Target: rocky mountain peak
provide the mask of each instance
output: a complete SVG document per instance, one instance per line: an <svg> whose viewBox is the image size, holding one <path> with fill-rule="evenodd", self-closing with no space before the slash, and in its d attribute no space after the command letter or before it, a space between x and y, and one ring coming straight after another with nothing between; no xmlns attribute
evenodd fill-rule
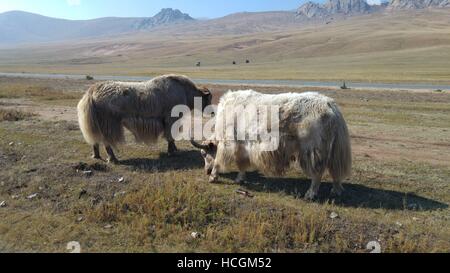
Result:
<svg viewBox="0 0 450 273"><path fill-rule="evenodd" d="M163 25L176 23L196 20L189 16L188 14L184 13L177 9L168 8L164 8L158 13L154 16L146 19L142 21L142 23L137 27L140 29L145 29Z"/></svg>
<svg viewBox="0 0 450 273"><path fill-rule="evenodd" d="M435 8L441 8L450 7L450 0L391 0L388 7L390 9L410 9L408 10L414 9Z"/></svg>
<svg viewBox="0 0 450 273"><path fill-rule="evenodd" d="M325 4L321 5L317 3L309 2L306 3L299 8L296 14L301 17L312 18L320 18L330 16L337 14L341 14L348 15L370 13L373 8L364 0L328 0Z"/></svg>

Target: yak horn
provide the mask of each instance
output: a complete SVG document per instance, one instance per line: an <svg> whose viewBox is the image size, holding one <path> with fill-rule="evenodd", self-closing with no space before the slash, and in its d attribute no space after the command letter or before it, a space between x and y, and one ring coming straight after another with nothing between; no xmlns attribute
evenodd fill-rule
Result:
<svg viewBox="0 0 450 273"><path fill-rule="evenodd" d="M191 140L191 144L196 148L200 149L207 150L209 149L209 145L203 145L196 142L192 139Z"/></svg>

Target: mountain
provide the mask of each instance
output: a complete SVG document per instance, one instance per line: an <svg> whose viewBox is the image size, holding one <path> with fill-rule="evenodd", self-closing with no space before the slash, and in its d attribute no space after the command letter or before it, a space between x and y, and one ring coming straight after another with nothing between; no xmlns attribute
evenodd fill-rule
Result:
<svg viewBox="0 0 450 273"><path fill-rule="evenodd" d="M52 18L26 12L18 11L13 11L0 14L0 44L34 43L39 42L48 42L108 36L152 29L161 26L165 26L185 22L194 22L194 19L178 10L170 9L164 9L153 17L145 18L120 18L112 17L89 20L68 20Z"/></svg>
<svg viewBox="0 0 450 273"><path fill-rule="evenodd" d="M414 9L435 8L441 8L450 7L450 0L391 0L390 5L389 3L388 9L392 10L405 9Z"/></svg>
<svg viewBox="0 0 450 273"><path fill-rule="evenodd" d="M308 18L321 18L340 14L345 15L349 15L364 14L371 13L373 10L372 6L368 4L365 0L328 0L322 5L311 2L307 2L298 9L297 14L299 17Z"/></svg>
<svg viewBox="0 0 450 273"><path fill-rule="evenodd" d="M337 15L350 16L374 13L386 10L413 10L429 8L443 8L450 7L450 0L392 0L388 3L384 2L380 5L370 5L364 0L327 0L323 5L312 2L308 2L302 5L297 11L297 17L304 19L310 19L325 18Z"/></svg>
<svg viewBox="0 0 450 273"><path fill-rule="evenodd" d="M143 20L138 27L140 29L146 29L155 27L163 25L167 25L192 21L196 20L185 13L183 13L179 10L177 9L165 8L167 9L163 9L157 14L153 17L146 19Z"/></svg>

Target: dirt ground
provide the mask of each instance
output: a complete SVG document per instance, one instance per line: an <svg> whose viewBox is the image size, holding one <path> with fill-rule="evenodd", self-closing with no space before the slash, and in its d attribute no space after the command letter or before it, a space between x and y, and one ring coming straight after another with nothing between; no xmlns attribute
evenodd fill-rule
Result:
<svg viewBox="0 0 450 273"><path fill-rule="evenodd" d="M77 126L76 104L92 81L0 78L0 110L31 112L37 116L17 121L0 121L0 202L6 201L0 212L0 251L64 252L68 241L80 241L85 252L182 252L186 251L227 252L257 251L272 252L367 252L365 245L370 241L378 241L385 252L450 252L450 216L450 93L379 90L342 90L334 89L207 85L213 91L215 103L225 91L251 88L266 93L318 91L337 100L348 122L352 138L354 165L353 175L346 183L346 194L339 200L329 200L329 177L323 184L318 202L310 203L301 199L310 184L309 179L292 170L285 178L264 177L256 173L250 175L248 184L233 185L233 175L224 174L219 185L209 185L203 173L201 155L186 143L179 143L181 151L175 160L167 157L164 140L151 148L130 142L119 150L120 166L112 166L89 159L90 149L84 142ZM242 197L235 193L238 188L253 192L255 198ZM189 237L193 230L203 235L199 238ZM330 219L330 213L336 213L338 217ZM118 182L122 176L126 182Z"/></svg>

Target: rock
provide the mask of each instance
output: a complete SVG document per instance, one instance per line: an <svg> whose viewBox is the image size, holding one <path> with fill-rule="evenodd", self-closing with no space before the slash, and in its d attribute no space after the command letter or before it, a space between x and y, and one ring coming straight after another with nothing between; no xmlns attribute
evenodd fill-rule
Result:
<svg viewBox="0 0 450 273"><path fill-rule="evenodd" d="M416 9L435 8L441 8L450 7L450 0L391 0L391 1L388 6L388 10L412 10Z"/></svg>
<svg viewBox="0 0 450 273"><path fill-rule="evenodd" d="M83 190L80 190L79 195L79 199L81 199L85 194L86 196L87 192L85 189L81 189Z"/></svg>
<svg viewBox="0 0 450 273"><path fill-rule="evenodd" d="M299 16L303 16L309 18L315 18L319 17L320 18L325 16L327 12L320 4L311 2L307 2L298 9L297 14Z"/></svg>
<svg viewBox="0 0 450 273"><path fill-rule="evenodd" d="M254 196L254 195L247 191L240 189L236 191L236 193L242 195L246 197L253 198Z"/></svg>
<svg viewBox="0 0 450 273"><path fill-rule="evenodd" d="M81 172L83 173L83 175L90 177L88 176L92 176L93 172L90 170L88 170L86 171Z"/></svg>
<svg viewBox="0 0 450 273"><path fill-rule="evenodd" d="M0 207L6 207L7 206L6 201L1 201L0 203Z"/></svg>
<svg viewBox="0 0 450 273"><path fill-rule="evenodd" d="M121 192L116 193L115 192L114 197L117 197L125 195L127 192L125 191L121 191Z"/></svg>
<svg viewBox="0 0 450 273"><path fill-rule="evenodd" d="M153 17L147 18L142 21L137 25L137 29L147 29L156 27L161 25L165 25L185 22L194 21L196 20L194 19L187 14L183 13L179 10L178 9L164 8L157 14Z"/></svg>
<svg viewBox="0 0 450 273"><path fill-rule="evenodd" d="M329 217L331 218L329 219L335 219L339 218L339 214L335 212L332 212Z"/></svg>
<svg viewBox="0 0 450 273"><path fill-rule="evenodd" d="M308 2L301 6L297 11L297 16L301 18L308 18L306 19L315 18L324 18L332 16L337 14L348 15L353 16L351 15L365 14L370 13L376 10L373 6L369 5L365 0L329 0L322 5L317 3Z"/></svg>
<svg viewBox="0 0 450 273"><path fill-rule="evenodd" d="M191 236L193 239L197 239L201 238L201 234L198 232L193 232L192 231Z"/></svg>
<svg viewBox="0 0 450 273"><path fill-rule="evenodd" d="M27 199L31 200L37 197L39 195L36 193L34 194L30 194L32 195L27 196Z"/></svg>

